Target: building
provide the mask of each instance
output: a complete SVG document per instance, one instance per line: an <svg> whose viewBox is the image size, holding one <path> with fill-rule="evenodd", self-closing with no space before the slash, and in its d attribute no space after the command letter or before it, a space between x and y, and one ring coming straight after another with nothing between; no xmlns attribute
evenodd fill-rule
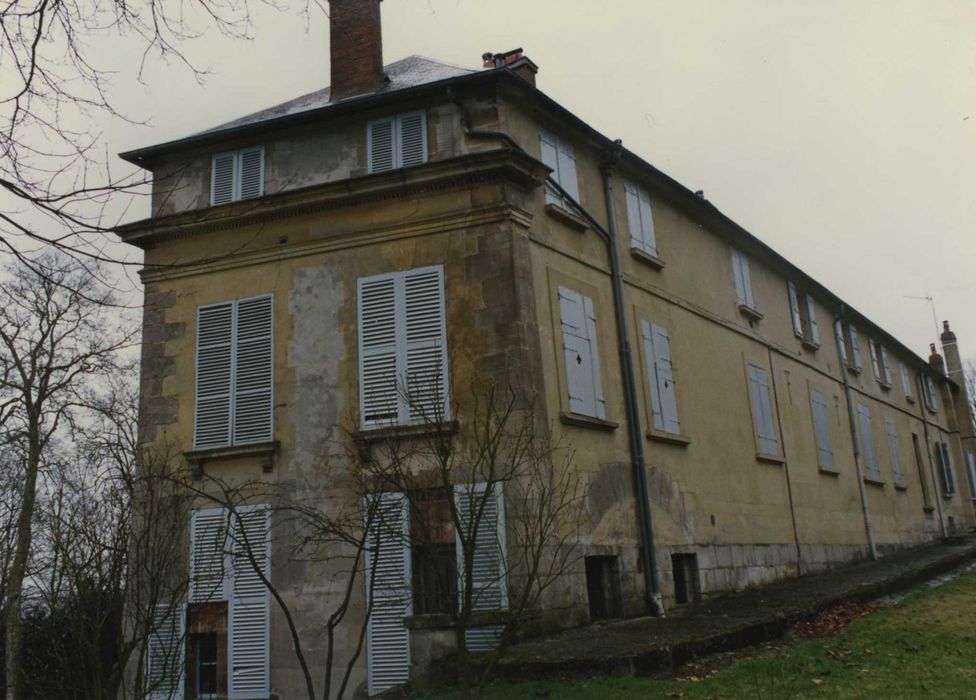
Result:
<svg viewBox="0 0 976 700"><path fill-rule="evenodd" d="M565 624L680 605L696 597L756 585L947 536L972 528L976 441L955 338L946 325L942 353L925 360L716 209L710 203L589 126L535 87L537 68L521 51L484 55L486 68L474 71L415 56L383 66L378 1L332 0L332 87L184 139L121 154L153 174L152 217L119 227L121 239L146 251L140 441L147 445L173 441L193 468L233 479L260 479L330 493L333 486L316 467L351 423L360 435L419 422L394 385L416 361L437 375L430 401L444 407L449 391L484 378L534 394L554 438L572 444L588 482L588 529L579 540L584 556L550 604ZM187 697L205 675L234 699L300 695L303 680L280 612L253 580L207 580L197 551L185 627L196 650L185 671ZM403 610L389 624L390 644L369 643L353 681L372 694L422 671L434 633L402 625ZM287 590L304 636L319 641L325 604L335 596L327 567L301 564L275 553L284 545L272 537L265 565L269 576ZM193 544L206 540L222 513L201 507L192 518ZM217 602L218 634L193 638L204 616L201 601ZM407 317L419 324L423 352L413 356ZM254 503L252 523L266 524L266 510Z"/></svg>

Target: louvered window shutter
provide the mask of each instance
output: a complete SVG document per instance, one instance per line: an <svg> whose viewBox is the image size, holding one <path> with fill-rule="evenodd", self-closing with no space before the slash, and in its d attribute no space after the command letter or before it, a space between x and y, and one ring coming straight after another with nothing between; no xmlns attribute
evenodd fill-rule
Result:
<svg viewBox="0 0 976 700"><path fill-rule="evenodd" d="M654 352L656 389L660 397L662 416L662 430L668 433L680 434L680 425L677 413L676 386L671 356L669 336L667 330L663 327L655 324L651 324L652 343Z"/></svg>
<svg viewBox="0 0 976 700"><path fill-rule="evenodd" d="M477 611L504 610L508 607L504 506L501 483L496 482L489 491L486 483L455 486L455 508L464 539L473 544L471 584L472 610ZM466 640L468 648L473 651L484 651L496 648L501 638L502 625L490 625L466 629ZM460 536L457 532L456 551L459 576L459 601L462 601L467 583L465 572L465 553Z"/></svg>
<svg viewBox="0 0 976 700"><path fill-rule="evenodd" d="M870 476L877 478L880 473L875 450L871 416L868 408L858 403L858 411L860 422L862 448L866 469Z"/></svg>
<svg viewBox="0 0 976 700"><path fill-rule="evenodd" d="M265 700L270 693L269 654L269 631L270 617L268 589L260 577L271 578L270 544L271 511L266 505L238 506L233 521L233 593L230 600L229 631L229 697L233 700Z"/></svg>
<svg viewBox="0 0 976 700"><path fill-rule="evenodd" d="M575 155L573 146L561 138L557 138L558 159L559 167L559 183L571 198L579 202L578 184L577 180ZM569 206L568 202L565 206Z"/></svg>
<svg viewBox="0 0 976 700"><path fill-rule="evenodd" d="M273 301L270 295L236 301L236 345L234 391L234 445L270 441L273 435Z"/></svg>
<svg viewBox="0 0 976 700"><path fill-rule="evenodd" d="M869 351L872 364L872 369L875 380L881 381L881 373L878 355L877 345L873 338L869 338Z"/></svg>
<svg viewBox="0 0 976 700"><path fill-rule="evenodd" d="M387 118L370 122L368 126L368 173L374 173L395 169L395 119Z"/></svg>
<svg viewBox="0 0 976 700"><path fill-rule="evenodd" d="M234 311L232 302L198 308L197 321L195 435L194 444L196 448L222 447L231 443L232 380Z"/></svg>
<svg viewBox="0 0 976 700"><path fill-rule="evenodd" d="M636 185L628 181L624 181L624 188L628 221L628 226L630 233L630 246L644 250L644 245L639 198Z"/></svg>
<svg viewBox="0 0 976 700"><path fill-rule="evenodd" d="M641 326L647 366L649 391L651 396L652 416L652 422L654 429L664 431L664 418L661 400L661 393L658 387L657 360L653 340L653 333L651 323L642 319Z"/></svg>
<svg viewBox="0 0 976 700"><path fill-rule="evenodd" d="M212 160L211 189L211 205L218 205L235 201L235 176L237 168L237 156L235 152L215 155Z"/></svg>
<svg viewBox="0 0 976 700"><path fill-rule="evenodd" d="M886 349L884 346L880 346L880 357L882 368L882 377L885 384L889 386L892 384L892 374Z"/></svg>
<svg viewBox="0 0 976 700"><path fill-rule="evenodd" d="M152 629L147 637L146 662L146 671L147 697L151 700L184 700L185 659L185 604L174 605L157 605L154 612Z"/></svg>
<svg viewBox="0 0 976 700"><path fill-rule="evenodd" d="M408 167L425 163L427 159L427 140L425 112L420 111L401 115L397 119L398 150L399 162L396 167Z"/></svg>
<svg viewBox="0 0 976 700"><path fill-rule="evenodd" d="M196 603L225 600L226 596L226 559L228 551L227 530L227 511L221 508L208 508L195 511L191 519L191 545L189 602Z"/></svg>
<svg viewBox="0 0 976 700"><path fill-rule="evenodd" d="M551 177L557 182L565 187L560 178L559 167L559 158L557 144L555 137L549 132L540 128L540 143L541 159L544 164L552 169ZM547 182L546 189L546 200L547 204L551 204L562 205L562 197Z"/></svg>
<svg viewBox="0 0 976 700"><path fill-rule="evenodd" d="M811 295L806 295L805 300L807 312L807 321L809 328L809 338L812 343L819 345L820 343L818 326L816 319L815 305Z"/></svg>
<svg viewBox="0 0 976 700"><path fill-rule="evenodd" d="M818 461L822 467L833 468L833 459L829 428L827 405L823 393L811 389L811 401L818 452Z"/></svg>
<svg viewBox="0 0 976 700"><path fill-rule="evenodd" d="M907 367L904 363L899 363L901 379L904 393L907 398L912 398L913 396L911 381Z"/></svg>
<svg viewBox="0 0 976 700"><path fill-rule="evenodd" d="M588 297L582 295L582 299L590 350L590 369L592 376L591 380L595 402L596 416L602 419L606 417L605 400L602 388L602 383L595 313L592 300Z"/></svg>
<svg viewBox="0 0 976 700"><path fill-rule="evenodd" d="M440 266L409 271L402 275L404 307L404 332L405 368L407 395L407 410L410 422L436 423L445 420L448 414L447 369L443 271Z"/></svg>
<svg viewBox="0 0 976 700"><path fill-rule="evenodd" d="M925 384L928 391L928 399L929 409L933 412L937 412L937 396L935 384L930 376L925 377Z"/></svg>
<svg viewBox="0 0 976 700"><path fill-rule="evenodd" d="M771 395L769 388L768 373L763 369L749 364L748 370L756 430L760 454L778 455L778 441L775 430L775 424L772 413Z"/></svg>
<svg viewBox="0 0 976 700"><path fill-rule="evenodd" d="M733 274L736 288L737 302L750 308L755 308L751 284L751 278L749 268L748 261L738 250L733 250L732 254Z"/></svg>
<svg viewBox="0 0 976 700"><path fill-rule="evenodd" d="M366 639L368 694L372 696L407 682L410 668L410 650L409 633L403 623L404 618L412 613L411 561L410 554L408 501L402 493L389 492L367 497L364 503L364 517L366 529L365 572L367 602L371 602Z"/></svg>
<svg viewBox="0 0 976 700"><path fill-rule="evenodd" d="M897 440L897 432L894 423L890 420L886 420L885 425L888 442L889 450L894 477L897 482L904 482L904 477L901 466Z"/></svg>
<svg viewBox="0 0 976 700"><path fill-rule="evenodd" d="M942 442L938 443L941 454L941 459L945 492L947 494L955 494L954 475L952 465L951 455L948 443Z"/></svg>
<svg viewBox="0 0 976 700"><path fill-rule="evenodd" d="M596 336L595 317L590 299L573 290L560 286L558 290L567 381L571 412L601 418L605 418L605 402L602 392Z"/></svg>
<svg viewBox="0 0 976 700"><path fill-rule="evenodd" d="M397 337L397 301L395 275L360 278L358 287L360 388L361 423L364 428L391 423L397 421L400 390L397 363L398 348Z"/></svg>
<svg viewBox="0 0 976 700"><path fill-rule="evenodd" d="M248 199L262 196L264 180L264 147L257 147L240 151L239 156L239 192L236 199Z"/></svg>
<svg viewBox="0 0 976 700"><path fill-rule="evenodd" d="M791 312L792 323L795 335L801 339L804 335L800 311L799 299L795 285L792 281L788 281L788 294Z"/></svg>
<svg viewBox="0 0 976 700"><path fill-rule="evenodd" d="M863 366L859 345L859 340L857 331L854 327L849 325L848 330L852 354L853 363L853 367L858 370L861 370Z"/></svg>
<svg viewBox="0 0 976 700"><path fill-rule="evenodd" d="M840 320L835 320L833 324L835 339L839 348L840 359L843 366L849 366L848 352L844 332L844 328Z"/></svg>

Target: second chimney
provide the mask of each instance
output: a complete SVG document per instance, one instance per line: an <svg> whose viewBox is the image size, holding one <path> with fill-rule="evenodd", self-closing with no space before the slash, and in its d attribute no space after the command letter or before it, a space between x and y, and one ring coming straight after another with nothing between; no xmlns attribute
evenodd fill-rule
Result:
<svg viewBox="0 0 976 700"><path fill-rule="evenodd" d="M381 0L330 0L330 47L331 83L330 102L374 90L382 86L385 81L383 70L380 4Z"/></svg>

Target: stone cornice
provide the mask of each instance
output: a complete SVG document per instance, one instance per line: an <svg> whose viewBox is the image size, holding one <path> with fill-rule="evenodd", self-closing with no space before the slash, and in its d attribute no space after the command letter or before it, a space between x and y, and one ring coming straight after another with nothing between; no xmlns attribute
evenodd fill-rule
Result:
<svg viewBox="0 0 976 700"><path fill-rule="evenodd" d="M536 188L545 181L549 170L543 164L517 149L504 148L464 155L412 168L348 179L270 195L254 200L137 221L117 227L114 232L125 242L146 249L164 241L180 239L211 232L263 223L371 202L413 196L425 192L462 188L481 182L504 180L524 189Z"/></svg>

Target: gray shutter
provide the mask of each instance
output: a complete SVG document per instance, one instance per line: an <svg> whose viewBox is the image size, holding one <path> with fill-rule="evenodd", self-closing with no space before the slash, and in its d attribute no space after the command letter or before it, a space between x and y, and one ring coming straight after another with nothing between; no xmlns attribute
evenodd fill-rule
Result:
<svg viewBox="0 0 976 700"><path fill-rule="evenodd" d="M595 313L591 298L582 295L582 299L590 350L590 369L592 376L591 382L593 387L593 393L595 404L595 416L602 419L606 417L605 398L602 389L602 383Z"/></svg>
<svg viewBox="0 0 976 700"><path fill-rule="evenodd" d="M395 120L391 117L370 122L368 126L367 150L368 172L374 173L395 169Z"/></svg>
<svg viewBox="0 0 976 700"><path fill-rule="evenodd" d="M858 410L861 436L862 450L868 474L877 479L880 475L880 471L875 450L874 437L872 427L872 421L869 409L862 404L858 404Z"/></svg>
<svg viewBox="0 0 976 700"><path fill-rule="evenodd" d="M937 443L941 457L941 463L943 475L944 491L947 495L955 493L954 476L951 455L948 444L944 442Z"/></svg>
<svg viewBox="0 0 976 700"><path fill-rule="evenodd" d="M440 266L407 271L402 276L404 307L404 342L407 400L407 411L410 422L435 422L447 419L448 403L447 368L443 270Z"/></svg>
<svg viewBox="0 0 976 700"><path fill-rule="evenodd" d="M360 279L358 286L359 356L361 424L365 428L392 423L398 419L398 386L396 317L397 311L395 278L391 274Z"/></svg>
<svg viewBox="0 0 976 700"><path fill-rule="evenodd" d="M226 596L225 584L226 574L225 564L227 551L227 512L222 508L207 508L195 511L191 518L191 534L189 602L196 603L225 600Z"/></svg>
<svg viewBox="0 0 976 700"><path fill-rule="evenodd" d="M592 369L593 365L592 349L588 335L588 325L583 302L583 295L573 290L560 286L558 290L563 347L566 369L570 411L583 415L597 416L596 390L593 381Z"/></svg>
<svg viewBox="0 0 976 700"><path fill-rule="evenodd" d="M733 274L736 288L737 302L742 305L755 309L755 305L751 285L751 279L748 261L743 254L733 248L732 253Z"/></svg>
<svg viewBox="0 0 976 700"><path fill-rule="evenodd" d="M558 152L559 174L559 183L563 188L574 200L579 201L578 183L577 178L575 156L573 146L564 140L557 137L556 142Z"/></svg>
<svg viewBox="0 0 976 700"><path fill-rule="evenodd" d="M485 483L455 486L455 507L459 523L466 539L473 544L473 555L471 585L472 609L476 611L504 610L508 607L504 505L501 483L495 482L489 492ZM484 651L496 648L500 640L502 629L501 624L466 629L466 640L468 648L473 651ZM465 555L461 540L457 539L455 546L459 576L459 600L464 596Z"/></svg>
<svg viewBox="0 0 976 700"><path fill-rule="evenodd" d="M884 346L879 346L880 350L880 357L882 368L882 375L884 383L889 386L892 384L892 374L886 349Z"/></svg>
<svg viewBox="0 0 976 700"><path fill-rule="evenodd" d="M659 395L662 413L663 431L674 434L680 434L680 425L677 413L676 388L670 349L670 344L667 330L661 326L652 323L651 328L652 343L654 351L656 388Z"/></svg>
<svg viewBox="0 0 976 700"><path fill-rule="evenodd" d="M795 285L792 281L788 281L788 294L790 306L792 323L795 335L802 339L804 335L800 311L799 299Z"/></svg>
<svg viewBox="0 0 976 700"><path fill-rule="evenodd" d="M976 500L976 455L972 452L966 452L965 456L970 489L970 495L972 500Z"/></svg>
<svg viewBox="0 0 976 700"><path fill-rule="evenodd" d="M264 179L264 147L257 147L239 151L239 166L240 170L238 199L248 199L262 196Z"/></svg>
<svg viewBox="0 0 976 700"><path fill-rule="evenodd" d="M661 393L658 387L657 370L657 362L653 339L653 333L651 325L648 321L642 320L641 324L642 336L644 343L645 355L647 366L649 391L651 396L652 418L653 429L664 431L664 418L661 400Z"/></svg>
<svg viewBox="0 0 976 700"><path fill-rule="evenodd" d="M899 365L902 384L904 393L907 399L913 397L912 388L908 370L905 364L900 362Z"/></svg>
<svg viewBox="0 0 976 700"><path fill-rule="evenodd" d="M848 324L848 330L852 352L853 366L856 370L861 370L863 366L859 345L858 334L856 328Z"/></svg>
<svg viewBox="0 0 976 700"><path fill-rule="evenodd" d="M539 134L540 138L540 149L542 162L552 170L550 177L565 187L560 179L559 166L559 158L556 138L548 131L540 128ZM547 182L546 187L546 204L552 204L562 205L562 198Z"/></svg>
<svg viewBox="0 0 976 700"><path fill-rule="evenodd" d="M235 153L216 154L212 160L211 187L211 205L219 205L234 201L235 195L235 177L237 157Z"/></svg>
<svg viewBox="0 0 976 700"><path fill-rule="evenodd" d="M816 345L820 344L819 332L816 317L815 305L811 295L805 295L805 299L807 314L807 321L809 329L809 340Z"/></svg>
<svg viewBox="0 0 976 700"><path fill-rule="evenodd" d="M893 473L896 481L900 483L904 481L904 475L902 470L898 448L896 428L892 420L886 420L885 425Z"/></svg>
<svg viewBox="0 0 976 700"><path fill-rule="evenodd" d="M227 446L231 441L231 413L233 346L233 303L228 303L199 307L197 314L196 380L195 413L195 433L194 444L197 449Z"/></svg>
<svg viewBox="0 0 976 700"><path fill-rule="evenodd" d="M427 159L427 141L425 112L419 111L397 116L397 131L399 146L398 150L399 162L396 167L408 167L425 163Z"/></svg>
<svg viewBox="0 0 976 700"><path fill-rule="evenodd" d="M270 580L270 509L264 504L253 506L239 506L233 524L233 593L231 599L229 619L229 697L233 700L264 700L270 695L269 652L269 592L258 571Z"/></svg>
<svg viewBox="0 0 976 700"><path fill-rule="evenodd" d="M840 359L842 366L849 366L848 355L844 333L844 329L839 319L834 321L833 327L834 329L835 340L839 348Z"/></svg>
<svg viewBox="0 0 976 700"><path fill-rule="evenodd" d="M937 397L936 388L931 376L926 376L925 383L928 392L929 402L929 408L933 413L937 411L938 408L937 403Z"/></svg>
<svg viewBox="0 0 976 700"><path fill-rule="evenodd" d="M763 454L776 455L779 451L775 428L775 423L772 413L771 393L769 388L768 373L763 369L749 364L748 370L756 431L759 445L759 452Z"/></svg>
<svg viewBox="0 0 976 700"><path fill-rule="evenodd" d="M234 375L234 419L233 444L245 444L270 441L273 437L273 366L274 362L273 343L273 298L269 295L236 301L236 313Z"/></svg>
<svg viewBox="0 0 976 700"><path fill-rule="evenodd" d="M877 344L873 338L869 338L869 351L872 364L872 369L875 380L881 381L881 373L880 364L878 356Z"/></svg>
<svg viewBox="0 0 976 700"><path fill-rule="evenodd" d="M184 700L185 664L185 606L181 604L175 605L157 605L154 612L151 630L147 638L146 661L146 687L148 700Z"/></svg>
<svg viewBox="0 0 976 700"><path fill-rule="evenodd" d="M630 235L630 246L641 249L645 249L639 199L637 188L632 182L624 181L624 187L628 224Z"/></svg>
<svg viewBox="0 0 976 700"><path fill-rule="evenodd" d="M818 453L818 461L821 466L829 468L833 467L832 449L830 435L827 404L823 394L815 390L811 390L810 394Z"/></svg>
<svg viewBox="0 0 976 700"><path fill-rule="evenodd" d="M372 601L368 619L366 643L368 694L372 696L407 682L409 677L410 659L409 631L403 626L403 619L412 613L412 598L408 503L405 494L390 492L367 497L364 506L364 516L366 528L365 573L367 602Z"/></svg>

